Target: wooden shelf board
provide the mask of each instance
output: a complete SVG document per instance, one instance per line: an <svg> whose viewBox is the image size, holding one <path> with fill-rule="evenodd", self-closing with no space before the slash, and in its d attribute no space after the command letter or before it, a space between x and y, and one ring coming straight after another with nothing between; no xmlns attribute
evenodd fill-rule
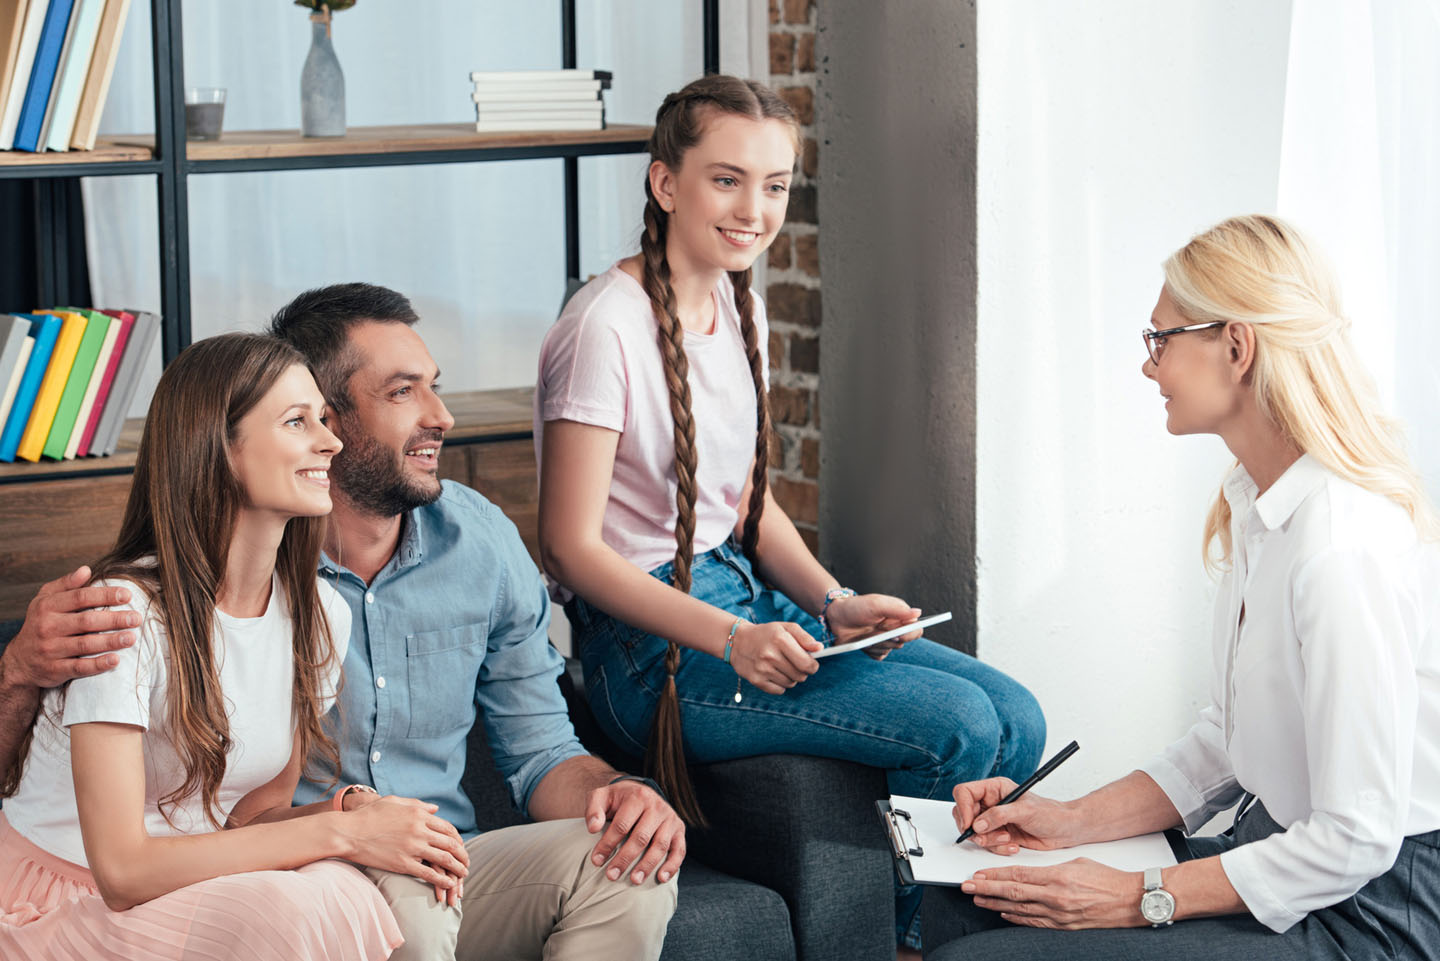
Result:
<svg viewBox="0 0 1440 961"><path fill-rule="evenodd" d="M225 131L217 141L191 141L186 144L186 159L194 162L246 159L266 159L422 152L430 151L617 143L648 139L651 127L639 125L614 125L599 131L553 131L478 133L472 123L451 123L361 127L349 127L346 136L339 138L303 138L296 129ZM153 149L154 138L149 135L113 138L139 149Z"/></svg>
<svg viewBox="0 0 1440 961"><path fill-rule="evenodd" d="M533 430L533 386L498 390L446 393L441 395L455 420L455 426L445 435L446 445L484 440L493 437L531 434Z"/></svg>
<svg viewBox="0 0 1440 961"><path fill-rule="evenodd" d="M445 394L444 399L456 421L455 427L445 435L445 444L452 445L481 442L493 438L521 436L531 434L533 387ZM93 457L58 462L46 460L39 463L20 462L0 465L0 490L8 483L64 479L70 476L101 472L118 473L133 471L143 422L139 418L127 420L115 453L109 457Z"/></svg>
<svg viewBox="0 0 1440 961"><path fill-rule="evenodd" d="M120 136L98 138L95 149L89 151L73 150L62 152L50 152L0 151L0 167L19 167L57 166L73 164L150 161L154 159L153 137Z"/></svg>

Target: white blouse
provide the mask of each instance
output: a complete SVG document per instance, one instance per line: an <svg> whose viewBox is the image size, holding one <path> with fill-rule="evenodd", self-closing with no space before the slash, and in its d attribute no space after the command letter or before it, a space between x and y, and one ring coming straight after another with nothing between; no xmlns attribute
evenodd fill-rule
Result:
<svg viewBox="0 0 1440 961"><path fill-rule="evenodd" d="M1390 500L1342 480L1306 454L1261 496L1245 469L1237 467L1223 484L1232 512L1233 559L1216 599L1212 701L1189 732L1141 769L1156 781L1193 831L1249 790L1286 831L1221 854L1225 874L1254 916L1273 930L1285 931L1308 913L1344 900L1393 865L1404 837L1440 828L1440 546L1420 542L1408 514Z"/></svg>

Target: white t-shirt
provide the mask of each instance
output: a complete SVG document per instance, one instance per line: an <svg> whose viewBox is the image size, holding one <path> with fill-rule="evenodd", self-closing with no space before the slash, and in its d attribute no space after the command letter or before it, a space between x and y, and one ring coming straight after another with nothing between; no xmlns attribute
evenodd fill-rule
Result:
<svg viewBox="0 0 1440 961"><path fill-rule="evenodd" d="M652 305L640 284L617 264L576 293L546 337L541 350L535 401L534 435L538 462L542 454L544 422L564 419L620 432L602 532L605 543L645 571L672 560L675 554L676 488L672 414ZM684 337L696 430L697 488L694 552L699 554L721 545L735 527L756 443L756 399L731 283L724 275L714 291L717 324L709 335L686 331ZM759 348L768 384L767 323L763 301L752 292Z"/></svg>
<svg viewBox="0 0 1440 961"><path fill-rule="evenodd" d="M1223 485L1232 513L1232 568L1223 580L1216 600L1212 702L1185 736L1144 766L1193 830L1250 790L1285 832L1233 848L1219 857L1227 877L1253 915L1273 930L1284 931L1312 911L1337 903L1392 867L1404 837L1440 829L1440 545L1421 542L1406 511L1387 499L1340 478L1306 454L1296 461L1263 495L1243 468L1237 467Z"/></svg>
<svg viewBox="0 0 1440 961"><path fill-rule="evenodd" d="M93 721L141 726L146 779L145 828L150 836L194 834L212 831L198 794L168 809L173 827L160 812L158 801L183 783L183 768L166 732L167 647L158 612L152 611L145 591L124 580L101 582L131 589L130 608L143 617L138 642L119 652L120 664L109 672L69 682L62 703L59 689L48 692L43 701L18 793L4 802L4 815L23 837L52 854L87 868L72 775L68 726ZM257 618L237 618L216 610L215 651L234 744L217 797L222 822L240 798L279 775L292 756L294 729L291 706L293 672L291 628L284 596L276 579L266 611ZM332 586L319 581L319 598L327 615L337 651L334 673L323 681L323 712L332 704L349 638L352 613Z"/></svg>

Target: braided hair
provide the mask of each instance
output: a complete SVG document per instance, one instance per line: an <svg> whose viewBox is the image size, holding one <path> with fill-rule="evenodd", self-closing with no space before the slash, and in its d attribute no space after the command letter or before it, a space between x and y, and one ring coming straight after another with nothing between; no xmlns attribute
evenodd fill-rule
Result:
<svg viewBox="0 0 1440 961"><path fill-rule="evenodd" d="M642 238L643 286L656 317L658 343L664 365L674 429L677 523L671 585L689 594L694 549L697 454L683 327L679 319L666 255L668 216L654 195L647 176ZM791 107L773 91L757 82L714 74L697 80L667 96L657 112L655 127L647 147L651 160L679 170L685 152L699 142L706 112L719 111L757 119L777 119L789 124L798 141L798 125ZM660 784L685 822L705 825L686 766L675 676L680 662L679 646L671 641L665 656L666 681L652 723L646 758L648 773ZM771 422L751 289L751 269L728 272L756 395L757 425L752 488L742 532L743 550L754 563L759 539L759 523L768 486Z"/></svg>

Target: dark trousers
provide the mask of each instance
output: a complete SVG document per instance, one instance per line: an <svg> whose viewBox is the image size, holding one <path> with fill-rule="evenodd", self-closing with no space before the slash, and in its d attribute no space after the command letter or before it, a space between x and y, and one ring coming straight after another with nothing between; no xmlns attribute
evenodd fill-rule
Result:
<svg viewBox="0 0 1440 961"><path fill-rule="evenodd" d="M1190 961L1370 961L1377 958L1410 961L1440 957L1440 835L1440 831L1405 839L1393 868L1344 901L1313 913L1280 935L1246 915L1180 921L1168 927L1055 931L1013 926L994 913L979 908L957 888L927 886L923 910L926 961L1061 959L1068 961ZM1282 830L1258 803L1222 836L1186 839L1173 832L1170 838L1181 860L1211 856Z"/></svg>

